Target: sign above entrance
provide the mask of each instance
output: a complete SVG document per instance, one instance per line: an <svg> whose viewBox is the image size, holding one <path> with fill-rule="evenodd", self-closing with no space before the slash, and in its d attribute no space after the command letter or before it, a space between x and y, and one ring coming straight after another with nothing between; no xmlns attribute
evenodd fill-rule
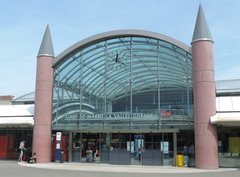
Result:
<svg viewBox="0 0 240 177"><path fill-rule="evenodd" d="M86 115L70 114L65 116L64 118L67 120L75 120L84 119L82 120L91 119L96 119L94 120L101 119L131 119L148 118L158 118L158 115L151 113L134 113L133 112L132 117L130 113L111 113L109 114L98 114Z"/></svg>

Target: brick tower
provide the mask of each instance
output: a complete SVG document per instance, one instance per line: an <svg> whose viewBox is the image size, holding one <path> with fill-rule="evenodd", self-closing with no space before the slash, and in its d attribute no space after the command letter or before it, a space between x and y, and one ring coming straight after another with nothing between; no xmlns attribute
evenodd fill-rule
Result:
<svg viewBox="0 0 240 177"><path fill-rule="evenodd" d="M37 163L45 163L50 162L51 149L52 119L52 110L53 78L53 74L52 61L54 58L54 54L51 36L50 33L49 26L47 26L40 48L37 57L37 73L36 77L35 100L35 109L34 118L33 141L33 152L36 152L37 156Z"/></svg>
<svg viewBox="0 0 240 177"><path fill-rule="evenodd" d="M216 125L210 124L210 117L216 114L216 95L214 73L214 63L213 40L206 21L201 5L200 4L195 27L192 42L192 51L193 73L193 81L194 103L194 114L195 144L195 148L196 168L207 169L214 169L219 168L218 159L217 132Z"/></svg>

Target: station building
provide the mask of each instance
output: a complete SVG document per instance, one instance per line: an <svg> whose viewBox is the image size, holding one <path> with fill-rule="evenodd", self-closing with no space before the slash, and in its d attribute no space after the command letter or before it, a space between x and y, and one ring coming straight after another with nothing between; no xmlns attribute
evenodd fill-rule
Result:
<svg viewBox="0 0 240 177"><path fill-rule="evenodd" d="M102 33L85 39L71 46L55 57L49 27L47 26L37 58L37 66L36 89L33 93L11 100L11 105L0 106L1 122L0 133L3 154L0 158L14 158L18 141L25 139L33 151L37 153L39 163L47 163L56 159L56 135L61 132L61 143L60 148L64 153L64 160L70 162L84 162L88 161L86 152L89 148L96 152L95 163L100 163L134 165L178 165L181 154L183 159L183 165L213 169L221 167L240 167L240 161L240 113L240 80L215 81L214 74L214 63L213 40L200 4L191 46L185 44L173 38L154 32L139 30L119 30ZM22 111L16 115L14 110L18 109ZM12 147L11 153L9 149L4 147ZM7 154L13 154L8 157Z"/></svg>

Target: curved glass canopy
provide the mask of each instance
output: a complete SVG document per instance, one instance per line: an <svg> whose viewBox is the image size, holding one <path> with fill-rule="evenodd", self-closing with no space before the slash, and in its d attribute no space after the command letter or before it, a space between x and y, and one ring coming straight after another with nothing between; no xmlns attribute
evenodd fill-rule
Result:
<svg viewBox="0 0 240 177"><path fill-rule="evenodd" d="M106 118L115 113L128 113L127 119L131 119L134 113L150 113L155 115L155 118L161 118L161 108L172 107L180 107L189 113L192 105L192 57L190 52L177 45L152 36L125 35L125 36L116 35L95 40L78 47L74 50L70 50L61 58L55 63L54 90L54 101L55 101L53 122L56 123L63 120L69 112L68 116L75 114L75 119L81 119L82 115L90 114L96 117ZM91 108L91 112L86 113L83 109L87 107ZM74 105L70 112L69 102ZM60 112L60 106L64 115ZM168 117L169 121L173 114ZM76 109L76 102L78 105Z"/></svg>

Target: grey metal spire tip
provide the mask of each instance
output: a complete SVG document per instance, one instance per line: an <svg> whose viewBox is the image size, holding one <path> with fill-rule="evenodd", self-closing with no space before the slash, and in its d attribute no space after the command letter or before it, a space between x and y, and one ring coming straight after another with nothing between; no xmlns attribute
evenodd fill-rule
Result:
<svg viewBox="0 0 240 177"><path fill-rule="evenodd" d="M199 8L196 22L193 36L192 41L192 43L196 41L204 40L208 40L213 41L208 25L204 14L203 11L201 4L200 3Z"/></svg>
<svg viewBox="0 0 240 177"><path fill-rule="evenodd" d="M50 56L55 57L54 51L53 48L51 36L49 28L49 25L47 25L44 35L39 51L37 56L39 57L40 56Z"/></svg>

